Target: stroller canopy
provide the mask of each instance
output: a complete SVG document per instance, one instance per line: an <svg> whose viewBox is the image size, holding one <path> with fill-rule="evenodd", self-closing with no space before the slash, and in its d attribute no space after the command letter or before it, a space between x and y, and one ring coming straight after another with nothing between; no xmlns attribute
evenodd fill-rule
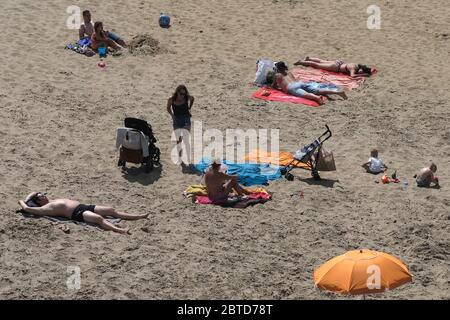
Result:
<svg viewBox="0 0 450 320"><path fill-rule="evenodd" d="M144 120L141 119L128 117L129 118L125 118L124 123L125 127L130 128L132 128L140 131L145 135L149 137L154 141L152 142L156 142L156 139L154 139L152 129L150 125Z"/></svg>

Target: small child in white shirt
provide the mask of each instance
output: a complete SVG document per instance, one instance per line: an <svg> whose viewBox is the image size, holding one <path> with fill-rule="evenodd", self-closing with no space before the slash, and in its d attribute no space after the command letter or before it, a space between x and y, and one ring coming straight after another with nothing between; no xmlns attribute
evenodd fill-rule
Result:
<svg viewBox="0 0 450 320"><path fill-rule="evenodd" d="M368 173L378 174L378 173L386 171L388 169L386 165L378 158L378 150L374 149L372 150L371 151L371 156L366 163L365 163L361 166L366 169Z"/></svg>

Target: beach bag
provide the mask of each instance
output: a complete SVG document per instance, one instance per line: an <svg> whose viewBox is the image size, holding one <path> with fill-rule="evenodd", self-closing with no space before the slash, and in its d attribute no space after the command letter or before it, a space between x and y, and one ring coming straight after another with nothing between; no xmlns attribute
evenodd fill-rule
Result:
<svg viewBox="0 0 450 320"><path fill-rule="evenodd" d="M331 151L327 151L323 146L320 149L320 153L318 157L319 158L316 167L317 171L336 171L335 163L333 154Z"/></svg>
<svg viewBox="0 0 450 320"><path fill-rule="evenodd" d="M263 85L267 84L267 75L270 71L274 71L275 64L274 61L267 59L261 59L257 61L256 73L255 77L254 84L259 85Z"/></svg>
<svg viewBox="0 0 450 320"><path fill-rule="evenodd" d="M127 148L123 146L121 146L120 151L120 160L127 162L134 163L136 163L137 164L142 162L143 160L142 150L132 150Z"/></svg>

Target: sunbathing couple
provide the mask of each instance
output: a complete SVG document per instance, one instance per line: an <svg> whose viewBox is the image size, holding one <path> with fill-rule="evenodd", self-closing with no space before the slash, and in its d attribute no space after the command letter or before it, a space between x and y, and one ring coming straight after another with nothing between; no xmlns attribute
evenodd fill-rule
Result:
<svg viewBox="0 0 450 320"><path fill-rule="evenodd" d="M129 233L129 230L125 228L119 228L104 218L107 217L120 218L126 220L135 220L147 218L148 214L134 215L123 212L119 212L110 207L80 204L78 201L69 199L61 199L49 200L45 193L39 192L33 192L26 197L25 201L19 199L19 203L23 211L38 216L45 216L62 217L80 222L87 222L99 225L106 230L111 230L122 234Z"/></svg>
<svg viewBox="0 0 450 320"><path fill-rule="evenodd" d="M96 53L98 50L98 48L102 47L111 48L116 51L121 50L121 47L128 47L125 41L115 34L109 31L104 31L102 22L98 21L93 24L91 20L91 15L89 10L83 11L83 16L84 24L80 26L79 32L79 36L80 40L85 39L90 39L90 46Z"/></svg>
<svg viewBox="0 0 450 320"><path fill-rule="evenodd" d="M273 88L281 90L286 93L299 97L315 101L320 105L324 104L325 100L324 96L333 94L341 96L344 99L348 99L343 89L331 83L305 82L296 80L291 72L288 72L288 68L284 62L280 61L275 64L276 72L268 74L268 82L271 83Z"/></svg>

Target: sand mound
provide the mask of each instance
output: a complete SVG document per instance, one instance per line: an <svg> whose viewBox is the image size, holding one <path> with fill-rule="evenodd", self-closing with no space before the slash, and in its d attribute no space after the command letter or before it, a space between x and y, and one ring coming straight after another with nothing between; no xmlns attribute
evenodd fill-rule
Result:
<svg viewBox="0 0 450 320"><path fill-rule="evenodd" d="M135 36L130 42L129 45L129 52L134 55L156 55L160 53L166 52L167 51L159 46L159 41L147 34L144 34Z"/></svg>

